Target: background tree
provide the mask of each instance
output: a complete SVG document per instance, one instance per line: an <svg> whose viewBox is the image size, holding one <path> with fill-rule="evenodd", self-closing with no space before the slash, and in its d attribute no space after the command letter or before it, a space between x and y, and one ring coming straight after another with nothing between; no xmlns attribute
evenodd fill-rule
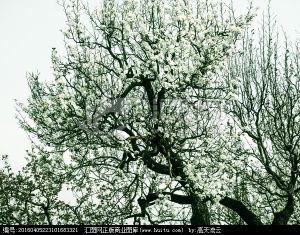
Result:
<svg viewBox="0 0 300 235"><path fill-rule="evenodd" d="M78 217L72 223L124 223L129 222L210 224L211 202L224 196L232 194L234 178L233 169L227 146L230 138L228 128L219 126L223 120L222 101L226 96L226 88L225 79L218 75L220 70L242 30L252 18L251 10L245 17L235 17L231 9L226 5L206 0L187 1L183 0L161 1L152 0L136 1L125 1L104 0L99 8L92 10L80 2L73 0L63 4L67 18L67 28L65 32L66 56L59 57L55 48L52 55L54 74L54 82L41 82L37 74L31 74L28 78L31 94L27 105L20 104L21 109L19 118L22 127L30 134L36 143L47 146L46 150L60 154L69 154L72 158L72 163L65 167L66 180L79 200L76 209ZM241 214L246 212L235 207L235 200L226 196L222 204Z"/></svg>
<svg viewBox="0 0 300 235"><path fill-rule="evenodd" d="M299 212L299 144L300 138L299 113L300 84L299 75L299 44L289 45L287 38L283 39L276 29L276 25L269 12L267 21L264 21L259 36L258 47L252 33L248 33L244 38L241 53L233 57L229 62L230 71L228 79L230 85L236 88L237 98L233 100L229 109L234 121L234 125L241 140L240 149L236 149L236 155L245 163L240 167L241 175L247 176L240 182L248 188L246 196L249 201L244 203L261 217L264 223L280 224L299 223L296 218ZM280 47L282 39L286 42L284 47Z"/></svg>
<svg viewBox="0 0 300 235"><path fill-rule="evenodd" d="M0 172L0 224L43 224L72 223L74 215L68 205L58 199L58 195L62 188L63 177L63 173L60 169L59 159L63 160L60 158L54 158L54 154L49 155L40 151L37 158L33 153L37 151L34 151L28 155L28 163L20 172L14 173L11 169L7 161L7 156L2 156L1 163L5 163Z"/></svg>

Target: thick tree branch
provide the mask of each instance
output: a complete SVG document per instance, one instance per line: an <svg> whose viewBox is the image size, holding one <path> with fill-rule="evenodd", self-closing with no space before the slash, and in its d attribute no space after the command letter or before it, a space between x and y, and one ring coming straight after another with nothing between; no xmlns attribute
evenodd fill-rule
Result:
<svg viewBox="0 0 300 235"><path fill-rule="evenodd" d="M169 195L170 197L170 201L171 201L175 203L182 204L191 204L191 198L190 196L180 195L169 192L162 192L161 194L165 195ZM157 193L151 193L146 196L147 203L148 201L149 203L159 198L159 194Z"/></svg>
<svg viewBox="0 0 300 235"><path fill-rule="evenodd" d="M142 155L143 157L143 161L146 166L150 169L157 173L162 174L169 175L169 167L165 165L158 163L151 157L153 157L157 154L153 152L148 150L145 150Z"/></svg>
<svg viewBox="0 0 300 235"><path fill-rule="evenodd" d="M134 151L136 151L140 152L140 150L137 144L136 138L131 138L131 144ZM122 130L123 131L131 137L135 137L135 135L132 131L132 130L126 127L122 128Z"/></svg>
<svg viewBox="0 0 300 235"><path fill-rule="evenodd" d="M157 111L157 117L159 120L161 116L162 104L163 106L163 101L165 98L165 93L166 91L164 87L158 92L156 105Z"/></svg>
<svg viewBox="0 0 300 235"><path fill-rule="evenodd" d="M154 106L155 96L153 88L150 80L143 77L142 78L143 82L143 86L145 89L148 99L150 107L150 109L153 116L154 112L153 114L154 111Z"/></svg>
<svg viewBox="0 0 300 235"><path fill-rule="evenodd" d="M243 203L238 200L230 198L227 196L220 200L220 204L221 204L234 211L249 225L261 225L263 224L259 218L258 216L257 216L246 207Z"/></svg>

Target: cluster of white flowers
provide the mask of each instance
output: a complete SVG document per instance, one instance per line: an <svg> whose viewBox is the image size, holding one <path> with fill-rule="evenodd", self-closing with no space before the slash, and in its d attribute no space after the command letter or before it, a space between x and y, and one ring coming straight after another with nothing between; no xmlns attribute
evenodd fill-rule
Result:
<svg viewBox="0 0 300 235"><path fill-rule="evenodd" d="M220 33L214 31L215 29L214 25L220 25L220 20L215 18L214 12L219 6L210 1L196 2L192 1L188 2L182 0L170 1L147 1L143 2L135 1L124 1L120 2L112 1L108 1L101 12L106 14L103 17L103 26L108 30L113 19L114 27L118 27L124 29L122 37L124 42L129 46L117 45L110 49L117 54L124 49L127 56L127 63L123 68L119 68L120 78L124 81L129 70L134 64L134 72L135 78L142 74L146 76L156 76L159 78L157 82L169 90L173 90L180 86L179 80L189 82L190 75L199 73L202 67L205 71L215 71L220 66L226 51L229 51L237 34L239 34L243 26L243 22L238 22L227 28L220 28ZM222 30L227 30L226 36L221 36ZM147 9L153 9L148 13ZM105 40L102 44L106 45Z"/></svg>

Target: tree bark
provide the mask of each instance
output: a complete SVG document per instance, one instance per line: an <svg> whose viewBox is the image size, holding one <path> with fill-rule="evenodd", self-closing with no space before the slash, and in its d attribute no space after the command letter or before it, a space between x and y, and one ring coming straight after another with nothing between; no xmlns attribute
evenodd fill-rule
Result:
<svg viewBox="0 0 300 235"><path fill-rule="evenodd" d="M274 214L274 218L272 224L273 225L286 225L288 222L290 218L294 211L294 200L292 195L289 195L288 198L288 200L285 207L282 211L275 213Z"/></svg>
<svg viewBox="0 0 300 235"><path fill-rule="evenodd" d="M263 224L259 218L258 216L257 216L251 211L241 202L238 200L227 197L224 197L224 198L220 200L220 204L221 204L234 211L249 225L263 225Z"/></svg>
<svg viewBox="0 0 300 235"><path fill-rule="evenodd" d="M192 209L191 225L209 225L210 223L210 215L206 202L198 196L196 195L192 195L191 207Z"/></svg>

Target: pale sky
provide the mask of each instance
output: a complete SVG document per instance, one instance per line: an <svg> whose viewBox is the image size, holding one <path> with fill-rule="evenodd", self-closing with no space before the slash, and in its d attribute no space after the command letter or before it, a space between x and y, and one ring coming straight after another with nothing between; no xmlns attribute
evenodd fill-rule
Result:
<svg viewBox="0 0 300 235"><path fill-rule="evenodd" d="M0 119L0 154L8 154L10 162L15 170L20 169L25 162L24 158L26 149L30 149L29 141L24 131L18 127L15 117L16 112L14 100L25 101L29 94L26 78L25 79L26 72L40 72L42 79L46 79L52 76L50 57L52 47L58 48L58 51L63 50L63 39L60 29L64 29L65 21L64 14L61 7L56 2L56 0L0 0L0 92L1 96L0 103L1 112ZM271 4L272 10L276 15L280 26L283 26L292 39L298 38L300 34L300 0L273 0ZM232 0L234 5L239 9L245 9L248 4L248 0ZM268 4L268 0L254 0L254 5L265 11ZM93 3L101 0L89 0ZM256 21L259 20L261 15L259 14Z"/></svg>

